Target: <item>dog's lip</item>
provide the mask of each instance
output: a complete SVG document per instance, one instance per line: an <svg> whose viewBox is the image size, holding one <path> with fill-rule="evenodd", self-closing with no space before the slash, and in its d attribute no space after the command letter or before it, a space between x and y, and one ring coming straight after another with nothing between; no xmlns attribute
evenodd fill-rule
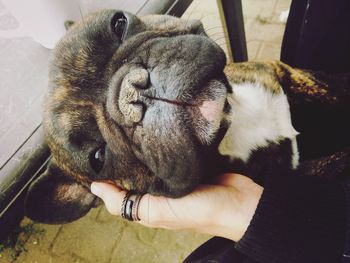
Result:
<svg viewBox="0 0 350 263"><path fill-rule="evenodd" d="M191 96L190 95L184 96L185 99L181 98L177 99L171 99L154 94L150 93L146 90L140 91L141 102L146 100L151 101L156 101L160 102L177 107L183 108L190 111L196 110L206 121L211 122L216 120L221 117L226 99L227 92L225 84L215 79L211 79L203 86L205 87L209 87L209 89L212 89L211 83L215 82L218 87L218 82L220 87L219 89L223 89L225 86L225 92L219 92L219 94L206 94L207 92L206 88L204 88L202 92L198 92L198 94ZM215 89L211 90L215 93Z"/></svg>
<svg viewBox="0 0 350 263"><path fill-rule="evenodd" d="M175 100L173 100L165 98L153 96L147 95L140 95L143 97L147 99L153 100L156 101L160 101L166 103L171 104L175 106L186 107L190 107L199 106L195 103L191 103Z"/></svg>
<svg viewBox="0 0 350 263"><path fill-rule="evenodd" d="M201 115L205 120L209 122L213 122L221 118L224 107L224 105L226 98L220 98L216 100L203 100L198 103L189 103L161 98L149 96L143 96L146 98L152 100L159 101L172 105L179 107L182 107L188 109L194 108L198 108Z"/></svg>
<svg viewBox="0 0 350 263"><path fill-rule="evenodd" d="M225 98L221 98L218 100L205 100L199 107L200 112L204 119L208 121L209 122L213 122L221 118L222 117L222 113L224 109L224 105L226 100Z"/></svg>

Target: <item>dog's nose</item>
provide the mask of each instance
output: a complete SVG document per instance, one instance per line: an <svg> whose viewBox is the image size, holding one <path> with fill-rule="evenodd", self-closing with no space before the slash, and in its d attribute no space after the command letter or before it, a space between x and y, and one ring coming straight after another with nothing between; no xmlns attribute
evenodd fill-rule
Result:
<svg viewBox="0 0 350 263"><path fill-rule="evenodd" d="M130 71L124 78L123 82L122 82L118 100L119 108L121 112L124 116L126 121L129 123L137 123L141 121L143 116L144 110L143 106L140 102L139 98L140 98L139 90L144 89L148 87L149 77L148 71L142 68L138 68Z"/></svg>

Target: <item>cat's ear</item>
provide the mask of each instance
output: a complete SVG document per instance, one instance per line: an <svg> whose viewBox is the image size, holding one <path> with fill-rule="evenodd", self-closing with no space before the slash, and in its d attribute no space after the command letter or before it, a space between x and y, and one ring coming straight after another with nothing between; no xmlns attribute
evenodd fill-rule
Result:
<svg viewBox="0 0 350 263"><path fill-rule="evenodd" d="M25 202L25 212L28 217L35 221L51 224L60 224L70 222L83 216L94 206L97 197L91 193L89 189L66 175L62 170L55 165L54 161L51 160L45 172L32 183L26 195Z"/></svg>

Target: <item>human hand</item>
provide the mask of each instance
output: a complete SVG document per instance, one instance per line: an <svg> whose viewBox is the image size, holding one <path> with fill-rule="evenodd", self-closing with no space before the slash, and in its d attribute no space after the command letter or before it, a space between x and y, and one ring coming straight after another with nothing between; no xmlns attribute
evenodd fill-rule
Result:
<svg viewBox="0 0 350 263"><path fill-rule="evenodd" d="M215 185L202 185L198 187L191 193L183 197L175 199L147 194L143 196L140 202L138 213L140 220L138 223L149 227L153 227L171 229L193 230L197 232L228 238L237 241L243 236L253 216L262 193L263 188L255 183L247 177L239 174L225 174L219 177ZM114 215L120 215L122 202L126 192L113 184L101 182L94 182L91 186L91 192L101 198L104 202L108 211Z"/></svg>

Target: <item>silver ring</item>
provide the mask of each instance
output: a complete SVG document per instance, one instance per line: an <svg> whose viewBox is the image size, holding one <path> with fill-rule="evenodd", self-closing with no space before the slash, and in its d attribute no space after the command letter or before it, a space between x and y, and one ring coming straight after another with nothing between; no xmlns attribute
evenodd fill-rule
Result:
<svg viewBox="0 0 350 263"><path fill-rule="evenodd" d="M140 219L138 215L138 211L140 202L143 195L140 194L136 194L130 191L131 192L127 192L123 200L121 208L121 214L122 218L126 219L130 221L139 221Z"/></svg>

